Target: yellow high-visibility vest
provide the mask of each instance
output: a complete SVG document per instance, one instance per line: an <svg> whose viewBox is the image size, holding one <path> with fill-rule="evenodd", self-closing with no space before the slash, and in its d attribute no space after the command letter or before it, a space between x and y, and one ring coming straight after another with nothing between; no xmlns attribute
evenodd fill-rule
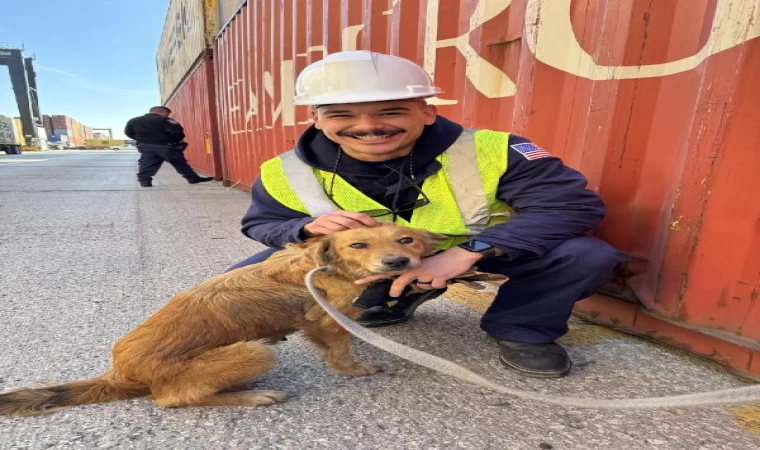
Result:
<svg viewBox="0 0 760 450"><path fill-rule="evenodd" d="M451 236L441 247L448 248L466 240L489 226L506 221L511 214L511 207L496 198L500 177L506 172L508 163L507 156L508 133L485 130L464 130L457 140L444 152L435 158L443 167L425 179L421 188L431 203L413 210L410 221L396 216L396 224ZM292 150L261 164L261 180L266 191L276 200L289 208L314 217L336 211L340 208L328 198L324 188L332 181L333 173L308 166ZM358 212L387 209L352 186L336 174L331 196L346 210ZM386 221L393 221L393 216L389 214L375 219Z"/></svg>

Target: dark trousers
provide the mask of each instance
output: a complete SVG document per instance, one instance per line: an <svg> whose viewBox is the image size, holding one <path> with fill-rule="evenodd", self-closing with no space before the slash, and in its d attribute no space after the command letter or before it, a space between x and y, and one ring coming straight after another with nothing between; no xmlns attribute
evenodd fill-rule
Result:
<svg viewBox="0 0 760 450"><path fill-rule="evenodd" d="M501 286L493 302L481 319L481 328L490 335L500 339L531 343L550 343L568 332L567 323L576 302L590 296L611 279L617 266L626 259L626 255L600 240L586 235L565 241L542 257L521 258L510 261L499 257L478 261L477 266L479 271L506 275L510 279ZM279 249L270 248L235 265L229 270L263 261Z"/></svg>
<svg viewBox="0 0 760 450"><path fill-rule="evenodd" d="M152 177L157 173L164 161L172 165L178 173L189 181L200 178L189 165L182 151L173 146L168 145L146 144L139 144L138 149L140 156L138 163L138 170L137 177L138 181L151 181Z"/></svg>

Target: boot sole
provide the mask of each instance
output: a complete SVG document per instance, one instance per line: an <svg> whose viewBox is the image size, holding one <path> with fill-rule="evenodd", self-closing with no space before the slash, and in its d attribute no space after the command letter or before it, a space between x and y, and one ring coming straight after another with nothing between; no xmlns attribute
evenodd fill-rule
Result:
<svg viewBox="0 0 760 450"><path fill-rule="evenodd" d="M366 328L372 328L379 327L388 326L405 322L412 318L413 313L403 318L394 319L382 321L377 320L375 321L370 321L366 322L362 321L358 321L356 322Z"/></svg>
<svg viewBox="0 0 760 450"><path fill-rule="evenodd" d="M554 371L536 371L517 366L505 359L501 353L499 356L499 360L503 366L510 370L522 375L535 378L560 378L565 376L569 373L572 366L570 361L565 368Z"/></svg>

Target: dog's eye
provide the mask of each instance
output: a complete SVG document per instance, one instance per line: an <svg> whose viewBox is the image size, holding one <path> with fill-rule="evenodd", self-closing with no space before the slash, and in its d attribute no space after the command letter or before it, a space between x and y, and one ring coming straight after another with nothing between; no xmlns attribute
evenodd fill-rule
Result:
<svg viewBox="0 0 760 450"><path fill-rule="evenodd" d="M405 237L397 241L402 244L410 244L415 241L414 240L414 239L410 237Z"/></svg>
<svg viewBox="0 0 760 450"><path fill-rule="evenodd" d="M354 243L350 245L351 248L358 249L364 249L368 247L368 244L364 243Z"/></svg>

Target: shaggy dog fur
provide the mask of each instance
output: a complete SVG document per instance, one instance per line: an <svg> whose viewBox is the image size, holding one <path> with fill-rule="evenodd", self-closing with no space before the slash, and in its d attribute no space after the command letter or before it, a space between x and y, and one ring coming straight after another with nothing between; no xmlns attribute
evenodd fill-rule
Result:
<svg viewBox="0 0 760 450"><path fill-rule="evenodd" d="M335 308L354 319L361 311L351 303L365 288L354 283L357 279L377 274L395 274L419 265L422 257L434 249L439 237L422 231L390 225L353 229L310 240L303 244L289 245L262 263L240 268L218 276L174 297L151 317L113 346L113 366L103 374L93 379L44 388L29 388L0 394L0 415L31 415L54 411L64 407L150 396L158 405L166 407L202 406L257 406L286 401L287 394L276 391L249 390L245 382L274 369L276 358L266 344L299 330L317 348L327 365L338 374L357 376L375 373L376 367L355 362L350 353L349 335L314 302L304 285L304 277L309 270L319 266L328 266L330 271L316 276L316 285Z"/></svg>

